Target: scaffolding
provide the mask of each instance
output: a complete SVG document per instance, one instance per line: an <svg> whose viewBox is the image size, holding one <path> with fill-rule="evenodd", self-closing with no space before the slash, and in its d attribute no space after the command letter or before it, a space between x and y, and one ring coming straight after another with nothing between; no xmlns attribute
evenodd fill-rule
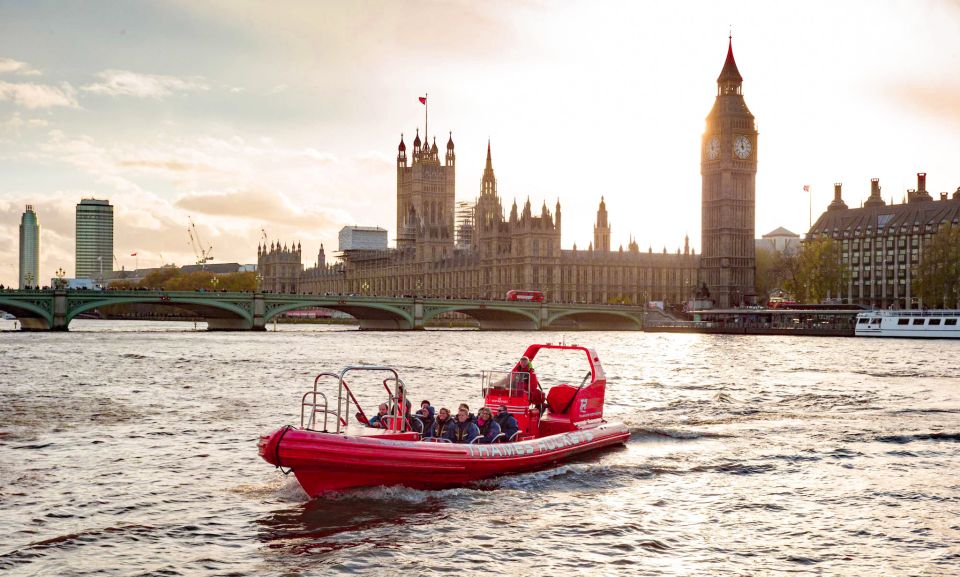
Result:
<svg viewBox="0 0 960 577"><path fill-rule="evenodd" d="M474 234L474 223L475 205L467 201L459 201L456 203L455 216L456 222L455 231L456 239L455 244L457 249L468 249L472 247Z"/></svg>

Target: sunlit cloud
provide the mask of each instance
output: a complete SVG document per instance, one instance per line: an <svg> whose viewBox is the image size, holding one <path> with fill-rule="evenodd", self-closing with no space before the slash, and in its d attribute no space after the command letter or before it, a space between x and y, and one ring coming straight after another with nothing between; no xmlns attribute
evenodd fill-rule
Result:
<svg viewBox="0 0 960 577"><path fill-rule="evenodd" d="M8 58L0 58L0 74L14 74L24 76L37 76L41 75L41 71L32 68L29 64Z"/></svg>
<svg viewBox="0 0 960 577"><path fill-rule="evenodd" d="M25 83L13 83L0 81L0 101L8 101L27 109L38 109L58 107L79 108L75 96L76 92L69 83L64 82L57 86L45 84Z"/></svg>
<svg viewBox="0 0 960 577"><path fill-rule="evenodd" d="M142 98L160 99L178 93L200 92L209 90L209 85L201 78L180 78L172 76L152 75L120 70L105 70L98 75L101 81L83 86L82 90L92 93L116 97L127 96Z"/></svg>

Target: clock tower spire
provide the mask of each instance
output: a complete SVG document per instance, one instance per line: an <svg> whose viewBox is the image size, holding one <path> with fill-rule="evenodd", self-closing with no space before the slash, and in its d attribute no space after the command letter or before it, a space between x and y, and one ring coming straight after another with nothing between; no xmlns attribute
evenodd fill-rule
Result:
<svg viewBox="0 0 960 577"><path fill-rule="evenodd" d="M717 80L718 89L714 105L707 117L701 151L702 199L702 243L699 280L707 285L719 308L723 308L752 303L755 299L755 180L757 168L757 132L754 118L745 104L742 93L742 79L735 61L730 37L725 63Z"/></svg>

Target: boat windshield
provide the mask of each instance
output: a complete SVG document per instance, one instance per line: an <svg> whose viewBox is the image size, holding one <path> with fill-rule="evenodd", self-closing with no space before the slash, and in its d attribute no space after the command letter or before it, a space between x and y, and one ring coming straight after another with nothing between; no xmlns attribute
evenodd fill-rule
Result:
<svg viewBox="0 0 960 577"><path fill-rule="evenodd" d="M492 394L502 396L515 397L526 396L529 390L530 372L496 371L482 371L481 376L482 396L485 398Z"/></svg>

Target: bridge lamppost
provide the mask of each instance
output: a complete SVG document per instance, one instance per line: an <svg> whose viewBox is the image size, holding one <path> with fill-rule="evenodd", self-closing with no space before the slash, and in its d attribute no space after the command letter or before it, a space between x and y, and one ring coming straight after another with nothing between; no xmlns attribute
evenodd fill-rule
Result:
<svg viewBox="0 0 960 577"><path fill-rule="evenodd" d="M260 273L256 273L255 278L256 285L255 288L255 292L262 292L262 285L263 277Z"/></svg>
<svg viewBox="0 0 960 577"><path fill-rule="evenodd" d="M65 281L64 283L65 272L62 267L59 267L55 273L57 278L56 289L65 289Z"/></svg>
<svg viewBox="0 0 960 577"><path fill-rule="evenodd" d="M29 288L33 287L34 277L33 273L31 272L27 272L24 277L25 283L25 288Z"/></svg>

